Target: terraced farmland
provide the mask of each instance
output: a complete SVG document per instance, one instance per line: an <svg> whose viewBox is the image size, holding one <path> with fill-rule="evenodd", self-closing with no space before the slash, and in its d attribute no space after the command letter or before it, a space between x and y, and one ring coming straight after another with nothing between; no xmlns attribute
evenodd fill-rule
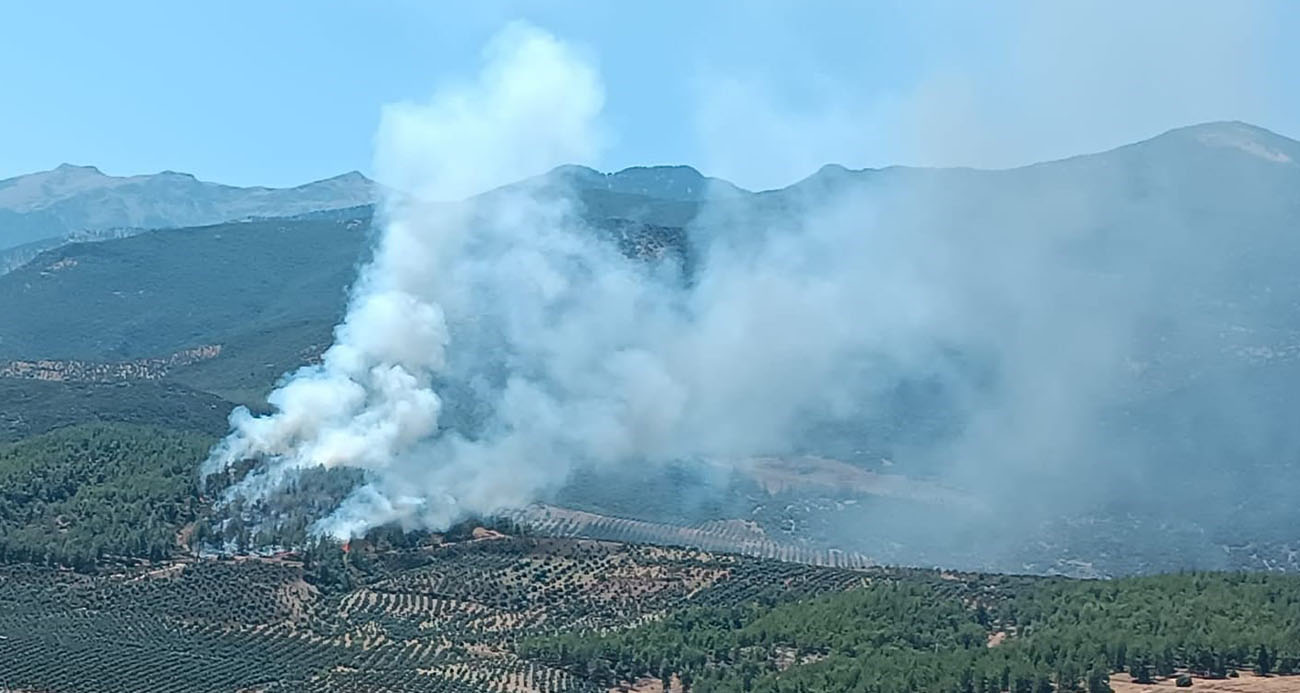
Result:
<svg viewBox="0 0 1300 693"><path fill-rule="evenodd" d="M342 560L357 586L347 591L324 591L309 582L312 568L295 558L179 561L97 576L33 567L13 566L0 573L0 678L8 688L63 691L378 691L512 691L516 693L595 690L592 684L563 670L521 658L513 651L520 638L574 632L611 632L649 622L685 605L728 605L756 599L788 599L862 585L863 574L687 550L570 539L500 538L417 550L368 552L357 548Z"/></svg>
<svg viewBox="0 0 1300 693"><path fill-rule="evenodd" d="M805 691L1099 691L1109 675L1164 681L1186 674L1204 683L1255 670L1263 681L1300 672L1300 581L1292 576L1205 573L1098 581L875 567L851 570L677 548L582 539L514 537L477 529L461 541L401 549L379 537L342 547L314 547L302 554L162 562L93 575L19 564L0 570L0 684L12 691L400 691L522 693L596 693L641 682L641 691L661 690L663 681L701 693Z"/></svg>

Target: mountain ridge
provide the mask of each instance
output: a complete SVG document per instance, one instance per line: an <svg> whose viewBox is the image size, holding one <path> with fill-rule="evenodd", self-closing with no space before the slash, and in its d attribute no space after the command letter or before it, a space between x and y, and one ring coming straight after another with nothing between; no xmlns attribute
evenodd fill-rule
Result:
<svg viewBox="0 0 1300 693"><path fill-rule="evenodd" d="M289 188L241 187L199 180L192 174L168 170L152 174L110 177L94 166L64 164L56 168L0 180L0 250L51 239L118 228L148 229L190 227L248 218L281 217L328 209L351 207L375 201L377 184L355 171Z"/></svg>
<svg viewBox="0 0 1300 693"><path fill-rule="evenodd" d="M1174 129L1150 139L1101 152L1006 170L897 168L851 170L833 163L785 189L752 193L686 166L635 167L607 174L581 166L563 166L515 185L555 183L575 186L585 219L606 229L618 227L604 222L618 219L670 229L690 226L703 203L700 186L724 191L722 202L751 206L750 213L797 213L800 206L815 203L817 187L829 194L845 185L878 180L887 184L869 196L882 212L910 222L918 212L917 186L924 191L918 205L928 224L940 213L945 224L1067 223L1117 228L1142 226L1152 219L1178 217L1178 227L1232 249L1236 232L1224 225L1225 218L1265 230L1258 243L1244 249L1265 272L1243 273L1253 283L1272 272L1285 253L1261 252L1300 210L1294 191L1300 189L1300 167L1280 160L1280 156L1300 158L1300 142L1243 123L1225 122ZM28 270L0 276L0 308L36 321L27 327L0 325L0 350L6 358L96 358L96 354L71 350L45 353L57 343L43 337L75 328L49 322L57 312L29 309L28 302L51 300L66 307L89 301L109 309L136 299L99 297L94 286L80 284L78 277L113 283L119 291L149 279L149 275L122 273L135 252L159 253L188 247L208 253L276 247L293 272L317 272L328 257L328 284L312 284L314 291L330 290L330 296L311 298L314 316L330 318L339 308L366 234L351 229L370 225L371 204L310 210L297 215L254 219L247 225L193 225L180 232L157 232L149 239L96 239L55 250L35 244ZM201 339L170 342L143 351L131 347L130 329L97 357L110 359L151 357L207 343ZM1087 205L1092 220L1052 220L1060 205ZM371 181L353 171L328 180ZM66 173L95 175L93 167L65 167ZM317 248L302 246L316 232L324 233ZM137 325L145 317L123 318L122 325ZM1224 170L1242 174L1224 181L1219 174ZM276 315L290 315L293 307L286 304ZM1181 208L1193 202L1197 208L1195 215ZM188 262L179 255L163 264ZM192 248L187 236L200 233ZM343 243L347 248L328 248L329 243Z"/></svg>
<svg viewBox="0 0 1300 693"><path fill-rule="evenodd" d="M245 219L285 217L373 204L380 195L379 185L356 170L291 187L235 186L200 180L192 174L173 170L124 176L106 175L97 166L63 163L53 169L0 179L0 251L65 236L128 228L141 229L191 227ZM1194 145L1204 156L1218 156L1233 150L1248 154L1258 163L1293 169L1300 175L1300 142L1270 130L1240 121L1214 121L1173 128L1148 138L1100 151L1005 168L946 167L895 165L854 169L832 162L783 188L757 191L744 188L722 178L708 176L689 165L630 166L610 173L575 164L562 165L538 176L503 187L534 184L571 186L583 192L587 206L640 207L630 217L650 224L683 224L693 216L693 206L708 200L779 196L787 191L824 192L845 184L917 176L959 176L982 173L1016 176L1044 166L1087 166L1099 157L1150 156L1158 150Z"/></svg>
<svg viewBox="0 0 1300 693"><path fill-rule="evenodd" d="M1244 121L1229 120L1225 121L1211 121L1176 127L1137 141L1104 149L1007 167L937 166L920 166L897 164L878 167L850 168L835 162L828 162L814 172L784 187L754 192L760 195L824 182L827 179L862 178L874 175L905 174L920 172L959 173L996 173L1012 174L1034 169L1038 167L1080 162L1104 156L1146 151L1172 143L1193 141L1208 148L1235 148L1275 163L1300 165L1300 141ZM1282 147L1285 151L1277 152L1276 147Z"/></svg>

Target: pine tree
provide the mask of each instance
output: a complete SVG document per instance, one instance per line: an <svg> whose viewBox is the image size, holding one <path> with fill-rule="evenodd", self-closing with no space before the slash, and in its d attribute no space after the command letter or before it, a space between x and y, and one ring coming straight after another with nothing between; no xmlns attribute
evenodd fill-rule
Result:
<svg viewBox="0 0 1300 693"><path fill-rule="evenodd" d="M1260 644L1257 651L1255 658L1254 672L1261 676L1269 675L1273 669L1273 660L1272 655L1268 649L1264 644Z"/></svg>
<svg viewBox="0 0 1300 693"><path fill-rule="evenodd" d="M1144 658L1135 656L1130 658L1129 671L1134 681L1141 684L1149 684L1153 682L1153 679L1151 667Z"/></svg>
<svg viewBox="0 0 1300 693"><path fill-rule="evenodd" d="M1087 683L1087 689L1088 693L1110 693L1109 678L1108 674L1104 667L1099 664L1093 667L1088 676Z"/></svg>

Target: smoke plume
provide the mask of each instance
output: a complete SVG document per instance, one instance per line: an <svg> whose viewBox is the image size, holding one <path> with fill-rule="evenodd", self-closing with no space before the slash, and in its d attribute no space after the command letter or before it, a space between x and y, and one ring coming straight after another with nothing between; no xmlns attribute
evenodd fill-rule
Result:
<svg viewBox="0 0 1300 693"><path fill-rule="evenodd" d="M861 414L870 373L902 355L919 363L928 357L913 330L929 328L944 308L905 262L889 258L888 238L863 235L861 209L831 209L822 220L749 220L722 205L701 222L694 277L682 263L634 261L582 221L564 185L541 177L457 202L469 193L593 156L603 136L598 120L603 94L594 69L570 48L534 27L513 24L492 42L476 84L443 89L427 103L387 107L377 139L379 177L404 193L388 201L374 260L360 271L346 316L321 364L293 372L268 399L275 412L259 418L242 409L231 416L232 432L213 452L204 471L212 473L252 458L260 464L229 491L229 497L255 500L282 488L302 469L347 467L362 471L366 481L314 529L343 538L386 523L441 529L462 516L524 505L561 484L574 467L688 460L728 461L796 451L808 421L848 421Z"/></svg>
<svg viewBox="0 0 1300 693"><path fill-rule="evenodd" d="M525 473L543 451L529 450L516 425L530 426L528 407L540 406L525 380L497 388L502 409L491 438L475 442L439 427L443 403L433 384L436 376L452 377L448 349L471 347L453 342L448 319L464 319L474 303L499 287L518 293L530 301L518 305L519 319L530 309L555 303L568 292L562 275L547 271L568 232L562 225L563 203L533 199L526 193L499 196L492 205L455 202L473 192L544 171L561 163L590 159L601 140L597 122L604 94L593 68L557 39L531 26L516 23L503 30L484 51L484 66L475 83L445 87L424 104L393 104L384 110L376 142L379 177L402 194L386 201L382 231L372 261L360 271L346 314L320 364L295 371L267 398L275 413L257 418L241 407L231 417L232 433L214 449L204 468L208 474L252 457L261 464L228 493L231 498L256 499L278 489L302 469L348 467L364 470L369 481L317 529L343 537L391 520L440 528L466 512L483 512L528 498L550 472ZM509 309L507 296L490 297Z"/></svg>
<svg viewBox="0 0 1300 693"><path fill-rule="evenodd" d="M1284 228L1273 215L1282 158L1248 155L1275 145L1272 134L1233 125L1167 136L1151 147L1117 154L1129 178L1090 158L1004 171L902 169L850 172L830 166L791 189L757 195L716 190L688 230L690 261L628 259L606 229L592 227L563 176L540 175L560 164L594 160L607 136L599 121L604 93L595 67L576 50L534 27L516 23L491 41L476 81L442 88L427 102L386 107L376 140L378 176L396 190L376 219L381 230L372 261L360 270L345 317L321 363L289 374L269 398L274 413L258 417L241 408L204 468L209 474L256 460L226 499L256 502L291 484L307 469L353 469L364 481L312 528L319 534L351 538L383 524L440 529L464 517L522 506L557 490L576 468L620 469L686 460L717 467L756 456L828 454L874 463L889 456L903 471L967 490L983 508L1000 508L1007 547L1019 543L1033 510L1065 511L1134 494L1113 494L1114 484L1138 489L1175 468L1184 475L1214 470L1218 453L1246 449L1259 461L1300 449L1284 422L1226 404L1255 397L1279 377L1221 356L1252 344L1224 341L1223 324L1262 341L1279 297L1247 279L1278 275L1280 240L1238 251L1230 219L1255 219L1259 228ZM903 522L892 505L870 520L925 527L935 535L974 529L967 514L946 519L929 508ZM1234 171L1230 183L1202 172Z"/></svg>

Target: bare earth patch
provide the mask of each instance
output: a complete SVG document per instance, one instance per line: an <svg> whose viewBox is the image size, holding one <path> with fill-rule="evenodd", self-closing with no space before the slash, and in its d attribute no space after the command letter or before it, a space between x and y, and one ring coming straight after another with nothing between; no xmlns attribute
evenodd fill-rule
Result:
<svg viewBox="0 0 1300 693"><path fill-rule="evenodd" d="M624 683L609 689L609 693L663 693L664 689L662 679L651 677L645 677L630 683ZM670 681L669 693L682 693L682 687L679 679L674 674Z"/></svg>
<svg viewBox="0 0 1300 693"><path fill-rule="evenodd" d="M496 540L509 538L506 535L494 530L482 527L475 527L472 531L472 538L475 540Z"/></svg>
<svg viewBox="0 0 1300 693"><path fill-rule="evenodd" d="M1128 674L1112 674L1110 681L1111 688L1117 693L1169 692L1178 690L1203 691L1213 691L1223 693L1300 693L1300 676L1274 676L1262 677L1243 671L1238 678L1216 679L1205 679L1193 676L1193 685L1188 689L1180 689L1176 687L1174 678L1159 680L1151 684L1140 684L1133 682Z"/></svg>

